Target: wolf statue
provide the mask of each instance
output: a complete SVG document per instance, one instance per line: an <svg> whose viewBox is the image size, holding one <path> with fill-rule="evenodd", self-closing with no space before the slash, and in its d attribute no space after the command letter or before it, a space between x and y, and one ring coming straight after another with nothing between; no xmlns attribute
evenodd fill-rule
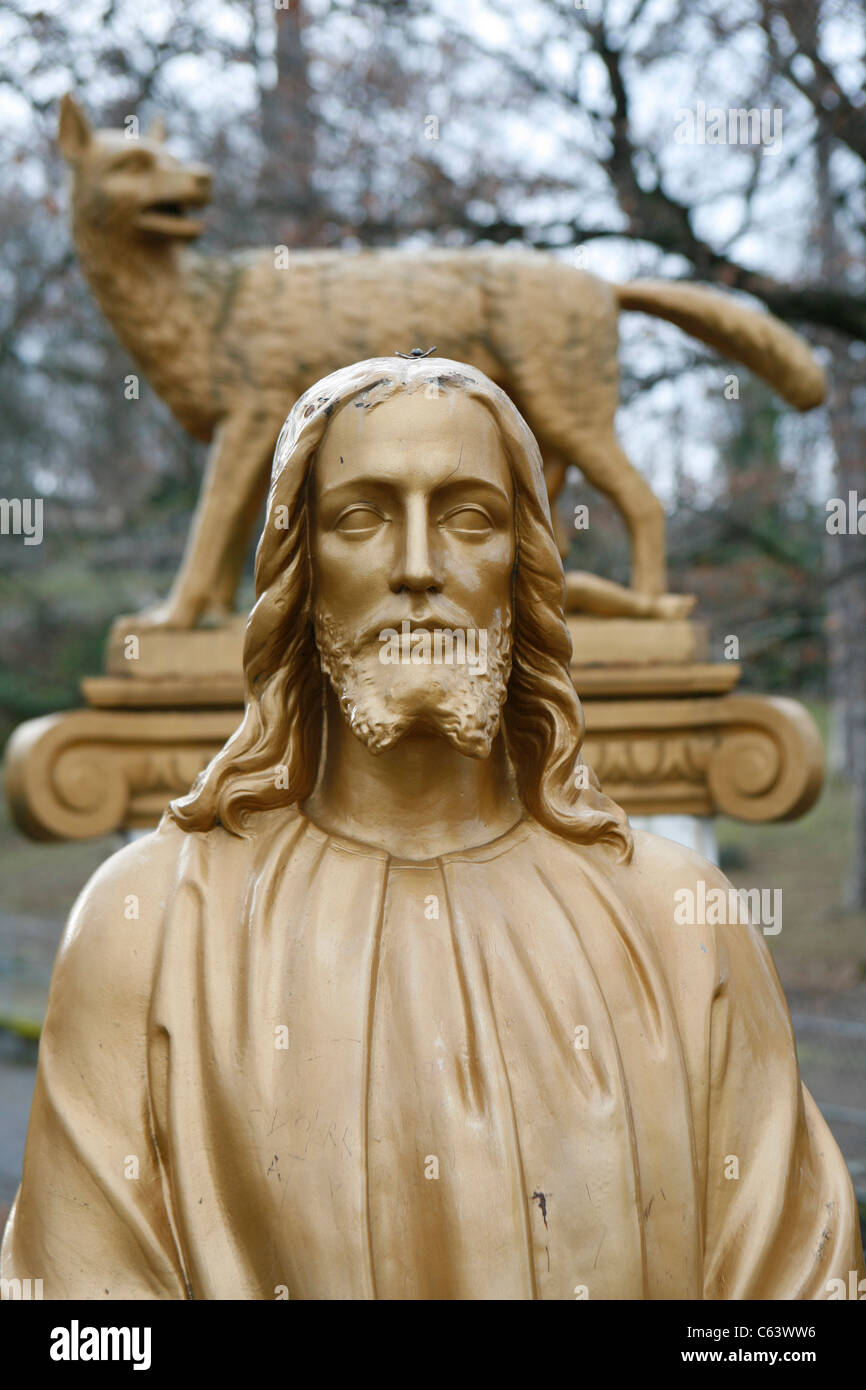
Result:
<svg viewBox="0 0 866 1390"><path fill-rule="evenodd" d="M631 544L631 588L620 611L668 617L687 612L694 600L667 595L663 506L621 448L613 422L618 403L617 320L620 309L641 311L667 320L760 375L797 409L808 410L824 400L825 378L805 342L777 320L707 288L680 283L612 285L545 253L507 249L347 252L268 249L221 256L195 254L187 245L204 230L199 214L211 197L211 174L204 166L182 162L167 153L161 128L135 139L120 131L94 130L75 99L66 95L61 106L58 142L72 170L72 228L81 267L101 308L151 384L190 434L211 444L203 485L180 569L167 600L138 621L180 629L230 614L246 549L266 488L275 442L288 408L310 385L348 361L434 344L441 356L470 362L508 392L539 441L552 505L572 464L612 501L625 521Z"/></svg>

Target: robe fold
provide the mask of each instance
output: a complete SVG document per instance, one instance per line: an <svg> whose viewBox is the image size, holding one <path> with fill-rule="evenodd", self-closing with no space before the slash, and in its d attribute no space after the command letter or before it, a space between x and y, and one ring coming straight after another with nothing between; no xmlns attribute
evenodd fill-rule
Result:
<svg viewBox="0 0 866 1390"><path fill-rule="evenodd" d="M2 1276L42 1279L47 1299L807 1299L828 1297L828 1281L863 1272L854 1192L843 1158L799 1075L788 1010L762 932L752 925L681 926L673 918L677 890L729 886L716 868L671 842L637 832L633 862L620 866L609 850L566 842L528 818L491 844L418 863L324 832L297 810L256 813L249 838L184 832L169 819L102 865L74 907L54 971L20 1188L3 1244Z"/></svg>

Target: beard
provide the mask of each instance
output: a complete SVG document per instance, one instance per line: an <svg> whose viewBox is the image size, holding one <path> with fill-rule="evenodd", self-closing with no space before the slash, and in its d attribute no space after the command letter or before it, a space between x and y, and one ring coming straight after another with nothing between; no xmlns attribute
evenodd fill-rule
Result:
<svg viewBox="0 0 866 1390"><path fill-rule="evenodd" d="M323 672L327 675L350 729L374 755L393 747L408 731L439 733L458 751L470 757L487 758L499 728L511 670L511 613L497 613L487 631L486 671L473 673L470 664L382 664L379 633L388 623L353 638L330 613L316 607L313 617L316 642ZM475 626L461 614L443 621L443 628L470 630Z"/></svg>

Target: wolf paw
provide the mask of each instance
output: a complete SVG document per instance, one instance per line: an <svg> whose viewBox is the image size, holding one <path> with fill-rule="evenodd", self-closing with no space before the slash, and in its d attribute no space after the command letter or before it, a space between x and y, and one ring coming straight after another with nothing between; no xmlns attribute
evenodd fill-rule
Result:
<svg viewBox="0 0 866 1390"><path fill-rule="evenodd" d="M134 620L137 628L155 628L188 630L195 627L204 606L189 602L182 602L169 598L163 603L144 610L135 615Z"/></svg>

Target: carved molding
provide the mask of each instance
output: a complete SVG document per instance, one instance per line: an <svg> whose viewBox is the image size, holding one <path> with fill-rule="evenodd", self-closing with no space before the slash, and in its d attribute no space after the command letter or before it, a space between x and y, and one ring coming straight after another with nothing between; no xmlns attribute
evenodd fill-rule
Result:
<svg viewBox="0 0 866 1390"><path fill-rule="evenodd" d="M157 712L82 710L47 716L27 722L16 728L7 748L5 782L7 799L15 822L30 837L41 840L92 838L123 829L154 826L171 798L187 790L195 777L236 728L242 713L238 709L222 711L187 711Z"/></svg>
<svg viewBox="0 0 866 1390"><path fill-rule="evenodd" d="M742 694L714 698L584 702L587 723L586 756L607 792L632 813L653 814L667 810L707 815L723 814L752 823L798 818L815 802L823 784L823 745L816 725L804 707L792 699Z"/></svg>
<svg viewBox="0 0 866 1390"><path fill-rule="evenodd" d="M676 812L704 815L720 813L753 823L799 817L815 802L823 782L823 750L819 732L806 710L794 700L743 694L695 698L586 699L586 756L608 793L634 815ZM220 710L151 711L87 709L43 717L20 725L10 740L6 757L6 793L15 822L30 837L41 840L90 838L120 830L153 827L171 798L186 792L197 774L237 727L242 711L237 707Z"/></svg>

